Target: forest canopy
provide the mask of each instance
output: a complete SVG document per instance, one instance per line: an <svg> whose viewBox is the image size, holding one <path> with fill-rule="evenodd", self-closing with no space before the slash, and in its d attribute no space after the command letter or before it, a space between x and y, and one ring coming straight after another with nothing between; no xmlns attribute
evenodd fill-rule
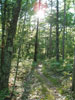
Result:
<svg viewBox="0 0 75 100"><path fill-rule="evenodd" d="M74 100L75 98L75 46L75 0L0 0L0 100L9 100L8 98L15 100L58 100L58 98L61 100ZM36 90L36 94L35 98L31 99L34 95L35 88L37 88ZM22 89L22 92L17 89ZM57 97L54 95L58 94L58 96ZM34 90L31 88L33 86ZM32 92L26 92L28 91L26 90L30 91ZM33 95L31 97L29 95ZM34 82L37 81L36 83ZM12 99L15 98L17 99Z"/></svg>

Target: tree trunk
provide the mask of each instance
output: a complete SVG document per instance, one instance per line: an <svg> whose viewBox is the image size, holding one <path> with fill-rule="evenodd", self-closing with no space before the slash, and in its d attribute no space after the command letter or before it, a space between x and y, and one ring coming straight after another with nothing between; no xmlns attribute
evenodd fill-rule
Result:
<svg viewBox="0 0 75 100"><path fill-rule="evenodd" d="M72 91L75 91L75 46L74 49L74 61L73 68L72 79Z"/></svg>
<svg viewBox="0 0 75 100"><path fill-rule="evenodd" d="M66 19L66 0L64 0L64 17L63 30L63 44L62 57L64 61L64 57L65 45L65 27L66 21L65 23Z"/></svg>
<svg viewBox="0 0 75 100"><path fill-rule="evenodd" d="M6 12L7 0L4 1L6 2L2 3L1 1L1 14L2 26L2 37L1 50L1 67L3 65L4 61L4 52L5 40L5 28L6 16ZM2 71L2 68L1 69Z"/></svg>
<svg viewBox="0 0 75 100"><path fill-rule="evenodd" d="M59 14L59 9L58 4L59 6L58 2L59 4L58 0L57 1L57 5L56 9L57 11L56 18L57 16L56 21L56 60L59 61L59 20L58 22Z"/></svg>
<svg viewBox="0 0 75 100"><path fill-rule="evenodd" d="M0 79L0 90L5 89L3 88L8 88L9 74L10 74L11 62L13 51L13 40L15 36L16 32L16 28L19 14L21 6L21 1L23 0L17 0L15 5L13 6L15 6L13 10L14 10L13 13L12 19L10 23L10 26L8 30L8 34L6 42L6 44L4 52L4 63L1 67L2 69Z"/></svg>
<svg viewBox="0 0 75 100"><path fill-rule="evenodd" d="M75 93L75 45L74 47L74 62L73 67L72 80L72 91L74 91ZM74 12L75 10L75 5L74 7ZM73 4L75 4L74 2L73 0ZM74 17L74 19L75 19L75 18ZM75 20L74 21L75 23ZM74 40L74 42L75 42L75 41Z"/></svg>
<svg viewBox="0 0 75 100"><path fill-rule="evenodd" d="M52 21L51 21L50 26L50 33L49 46L49 58L51 58L52 52ZM51 1L51 20L52 20L52 4L53 4L52 0Z"/></svg>
<svg viewBox="0 0 75 100"><path fill-rule="evenodd" d="M37 26L35 40L36 38L35 43L35 47L34 58L35 63L37 60L38 48L38 29L39 23L39 19L37 19Z"/></svg>

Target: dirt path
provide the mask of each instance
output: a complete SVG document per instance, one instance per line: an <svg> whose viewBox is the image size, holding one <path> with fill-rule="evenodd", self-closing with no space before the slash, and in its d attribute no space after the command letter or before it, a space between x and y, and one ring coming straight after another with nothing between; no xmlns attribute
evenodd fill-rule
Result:
<svg viewBox="0 0 75 100"><path fill-rule="evenodd" d="M57 87L54 87L52 83L43 75L42 70L42 65L38 65L38 67L36 71L37 71L41 78L45 86L48 90L50 92L52 92L50 93L54 96L54 100L65 100L65 96L63 96L59 93L58 92L56 88Z"/></svg>
<svg viewBox="0 0 75 100"><path fill-rule="evenodd" d="M15 92L17 92L16 99L17 100L65 100L65 96L63 96L60 94L58 92L56 88L57 87L54 87L52 83L44 76L42 72L42 67L44 66L40 65L34 70L30 71L30 73L26 75L27 74L23 74L21 79L20 77L19 79L20 75L20 71L19 73L18 80L17 78Z"/></svg>

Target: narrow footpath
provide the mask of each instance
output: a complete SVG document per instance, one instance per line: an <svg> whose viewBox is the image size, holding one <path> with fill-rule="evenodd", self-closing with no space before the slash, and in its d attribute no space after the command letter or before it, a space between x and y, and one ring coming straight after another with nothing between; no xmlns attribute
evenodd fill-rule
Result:
<svg viewBox="0 0 75 100"><path fill-rule="evenodd" d="M38 65L38 67L36 71L37 71L37 72L40 76L40 77L42 80L44 84L44 85L50 93L54 96L54 100L65 100L65 96L63 96L59 93L58 92L56 88L57 87L54 87L52 83L43 75L42 70L42 66L43 68L42 64L40 65Z"/></svg>
<svg viewBox="0 0 75 100"><path fill-rule="evenodd" d="M16 99L17 100L65 100L65 96L63 96L59 93L57 89L50 81L51 80L49 80L43 75L42 71L42 67L43 67L42 64L38 65L38 67L31 71L31 72L24 76L23 77L20 81L20 83L17 79L17 82L15 82L19 84L16 84L15 92L17 92Z"/></svg>

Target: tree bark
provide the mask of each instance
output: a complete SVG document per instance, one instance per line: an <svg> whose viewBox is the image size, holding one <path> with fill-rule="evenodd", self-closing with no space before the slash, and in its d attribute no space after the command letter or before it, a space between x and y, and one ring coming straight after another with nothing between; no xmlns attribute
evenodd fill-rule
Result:
<svg viewBox="0 0 75 100"><path fill-rule="evenodd" d="M0 79L0 90L5 89L3 88L8 88L9 74L10 74L11 62L13 51L13 40L15 36L16 32L17 23L20 10L21 6L21 1L23 0L17 0L15 5L14 6L13 12L12 19L10 23L10 26L8 30L8 34L6 42L6 44L4 52L4 63L1 67L2 69Z"/></svg>
<svg viewBox="0 0 75 100"><path fill-rule="evenodd" d="M75 93L75 45L74 47L74 62L73 66L72 79L72 91L74 91ZM74 12L75 10L75 5L74 7ZM74 4L75 4L74 0L73 3ZM74 21L75 23L75 19L74 17ZM75 42L75 41L74 40L74 42Z"/></svg>
<svg viewBox="0 0 75 100"><path fill-rule="evenodd" d="M51 58L52 50L52 21L51 21L50 26L50 33L49 46L49 58ZM52 0L51 1L51 20L52 20L52 4L53 4Z"/></svg>
<svg viewBox="0 0 75 100"><path fill-rule="evenodd" d="M64 0L64 17L63 30L63 44L62 48L63 46L62 55L63 60L64 60L64 56L65 48L65 27L66 21L65 23L66 19L66 0Z"/></svg>
<svg viewBox="0 0 75 100"><path fill-rule="evenodd" d="M59 6L58 8L59 4L59 1L57 0L57 4L56 11L57 9L56 18L56 60L59 61L59 19L58 21L59 15Z"/></svg>
<svg viewBox="0 0 75 100"><path fill-rule="evenodd" d="M75 46L74 49L74 61L73 68L72 79L72 91L75 91Z"/></svg>
<svg viewBox="0 0 75 100"><path fill-rule="evenodd" d="M38 48L38 29L39 23L39 19L37 19L37 26L35 40L36 38L35 43L35 47L34 58L35 63L37 60Z"/></svg>
<svg viewBox="0 0 75 100"><path fill-rule="evenodd" d="M6 2L2 3L1 1L1 15L2 27L2 37L1 50L1 67L3 65L4 61L4 52L5 40L5 28L6 16L6 10L7 4L7 0L4 1ZM1 69L2 71L2 68Z"/></svg>

